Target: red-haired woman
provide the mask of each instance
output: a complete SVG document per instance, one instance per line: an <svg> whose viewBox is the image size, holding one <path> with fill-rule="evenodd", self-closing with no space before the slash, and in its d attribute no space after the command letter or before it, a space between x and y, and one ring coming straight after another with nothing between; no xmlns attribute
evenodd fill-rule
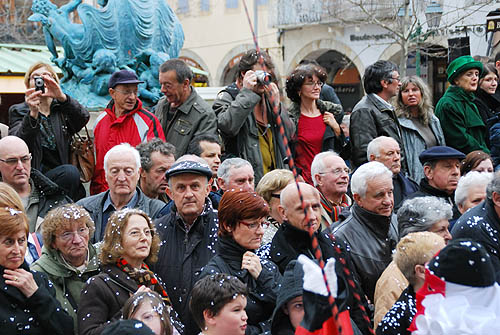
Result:
<svg viewBox="0 0 500 335"><path fill-rule="evenodd" d="M275 304L281 278L281 275L276 265L272 261L262 260L254 253L255 249L259 248L264 234L264 230L268 224L266 220L269 211L269 207L265 200L256 193L238 190L232 190L225 192L219 204L219 241L217 254L202 271L201 278L214 273L225 273L235 276L247 285L249 292L246 309L248 317L246 334L258 334L271 329L261 324L271 318Z"/></svg>
<svg viewBox="0 0 500 335"><path fill-rule="evenodd" d="M29 270L28 266L24 259L27 248L28 232L28 219L22 211L7 207L0 207L0 320L1 334L54 334L58 335L73 334L73 322L71 317L62 309L60 304L56 299L56 292L52 284L43 273Z"/></svg>

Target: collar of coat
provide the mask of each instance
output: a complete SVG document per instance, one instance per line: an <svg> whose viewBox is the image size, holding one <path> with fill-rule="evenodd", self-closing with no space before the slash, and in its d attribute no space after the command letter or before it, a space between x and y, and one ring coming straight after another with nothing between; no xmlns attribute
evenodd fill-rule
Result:
<svg viewBox="0 0 500 335"><path fill-rule="evenodd" d="M62 259L62 255L58 251L47 247L45 244L42 248L42 255L39 260L36 261L36 263L39 267L43 269L42 271L53 277L70 277L74 275L79 275L75 269L67 266ZM89 242L88 246L88 250L89 258L87 266L83 273L98 271L99 267L99 262L96 248Z"/></svg>
<svg viewBox="0 0 500 335"><path fill-rule="evenodd" d="M386 216L380 215L373 212L367 210L361 207L355 202L351 208L351 212L354 218L355 218L361 223L372 231L377 237L382 238L387 238L389 235L390 228L392 216L393 214Z"/></svg>

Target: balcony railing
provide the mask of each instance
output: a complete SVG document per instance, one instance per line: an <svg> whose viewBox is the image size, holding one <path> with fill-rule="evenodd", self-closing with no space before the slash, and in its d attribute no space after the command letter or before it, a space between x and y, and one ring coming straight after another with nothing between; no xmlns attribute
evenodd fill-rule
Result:
<svg viewBox="0 0 500 335"><path fill-rule="evenodd" d="M359 22L368 17L364 10L359 6L346 0L311 0L307 1L301 0L275 0L270 15L270 22L273 27L282 28L290 28L305 25L348 21ZM399 8L403 7L405 0L352 0L357 3L361 2L364 9L369 13L375 13L378 20L395 19Z"/></svg>

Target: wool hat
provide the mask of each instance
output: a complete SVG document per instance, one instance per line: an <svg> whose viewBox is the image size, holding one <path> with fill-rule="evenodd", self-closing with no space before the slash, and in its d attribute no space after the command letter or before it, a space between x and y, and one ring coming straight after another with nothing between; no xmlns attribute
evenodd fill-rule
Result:
<svg viewBox="0 0 500 335"><path fill-rule="evenodd" d="M102 335L155 335L155 333L146 325L142 322L137 320L131 319L126 320L119 320L110 324L103 329Z"/></svg>
<svg viewBox="0 0 500 335"><path fill-rule="evenodd" d="M479 287L489 287L496 283L496 279L495 271L490 256L481 244L467 239L453 239L428 263L428 268L434 275L443 279L447 282L468 286Z"/></svg>
<svg viewBox="0 0 500 335"><path fill-rule="evenodd" d="M457 58L450 63L447 68L447 72L448 80L453 86L454 80L462 73L470 69L477 68L481 74L483 70L483 64L479 61L474 60L472 56L467 55L463 56Z"/></svg>
<svg viewBox="0 0 500 335"><path fill-rule="evenodd" d="M185 173L189 173L203 175L210 179L212 178L212 172L208 165L196 161L184 160L186 161L181 161L174 164L170 169L166 171L165 176L167 180L172 176Z"/></svg>
<svg viewBox="0 0 500 335"><path fill-rule="evenodd" d="M108 88L114 88L116 85L121 84L136 84L143 83L145 82L139 80L137 76L134 72L126 70L121 70L112 74L108 83Z"/></svg>
<svg viewBox="0 0 500 335"><path fill-rule="evenodd" d="M429 161L445 159L450 159L455 158L461 160L467 157L463 153L453 148L446 146L434 146L424 151L419 155L419 159L422 165Z"/></svg>

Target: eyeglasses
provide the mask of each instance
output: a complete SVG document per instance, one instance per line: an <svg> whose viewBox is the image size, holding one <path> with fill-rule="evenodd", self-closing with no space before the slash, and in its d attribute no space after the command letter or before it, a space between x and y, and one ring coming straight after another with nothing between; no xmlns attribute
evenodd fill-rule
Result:
<svg viewBox="0 0 500 335"><path fill-rule="evenodd" d="M136 229L137 230L133 230L128 233L128 236L134 239L138 239L143 235L147 237L147 238L152 237L153 233L153 230L151 229L144 229L143 231Z"/></svg>
<svg viewBox="0 0 500 335"><path fill-rule="evenodd" d="M271 197L274 198L280 199L281 195L277 193L273 193L272 192Z"/></svg>
<svg viewBox="0 0 500 335"><path fill-rule="evenodd" d="M319 172L319 174L326 174L331 173L338 176L338 175L342 175L340 174L344 173L348 175L352 172L351 171L349 168L335 168L337 169L327 171L325 172Z"/></svg>
<svg viewBox="0 0 500 335"><path fill-rule="evenodd" d="M401 77L392 77L389 79L395 80L399 82L401 81L400 78Z"/></svg>
<svg viewBox="0 0 500 335"><path fill-rule="evenodd" d="M137 90L131 91L124 91L117 89L113 89L116 91L126 96L131 96L129 95L138 96L138 92Z"/></svg>
<svg viewBox="0 0 500 335"><path fill-rule="evenodd" d="M269 223L264 219L260 222L253 222L239 221L240 223L245 225L251 230L256 230L260 227L264 229L268 228L269 227Z"/></svg>
<svg viewBox="0 0 500 335"><path fill-rule="evenodd" d="M89 228L87 227L83 227L81 228L80 228L76 231L67 231L57 236L63 241L66 242L72 241L73 240L75 235L77 234L82 238L86 238L89 234Z"/></svg>
<svg viewBox="0 0 500 335"><path fill-rule="evenodd" d="M315 87L313 86L319 86L321 88L324 84L323 82L319 81L315 82L304 82L303 85Z"/></svg>
<svg viewBox="0 0 500 335"><path fill-rule="evenodd" d="M32 159L32 155L31 154L20 157L4 159L0 159L0 161L5 163L8 165L13 166L17 165L19 161L24 165L28 163Z"/></svg>

